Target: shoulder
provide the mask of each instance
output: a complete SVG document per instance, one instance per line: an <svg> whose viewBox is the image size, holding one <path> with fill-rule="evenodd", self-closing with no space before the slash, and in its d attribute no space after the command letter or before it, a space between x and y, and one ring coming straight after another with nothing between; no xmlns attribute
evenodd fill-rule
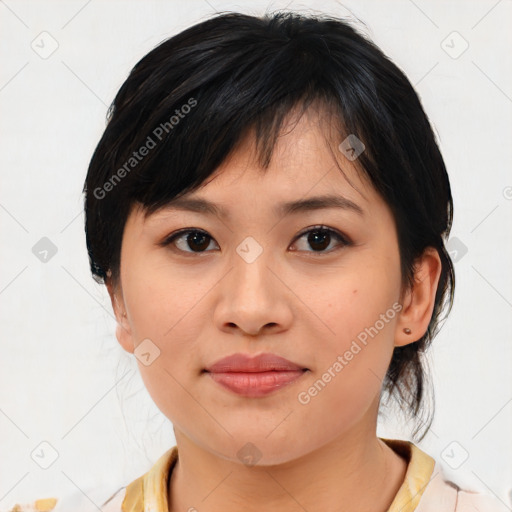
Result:
<svg viewBox="0 0 512 512"><path fill-rule="evenodd" d="M464 490L458 490L458 496L456 512L476 511L481 512L510 512L510 508L500 501L493 495Z"/></svg>
<svg viewBox="0 0 512 512"><path fill-rule="evenodd" d="M67 496L63 496L57 503L55 507L51 512L69 512L72 510L85 512L88 511L95 512L99 510L103 512L123 512L122 505L126 492L126 486L115 489L96 489L92 492L84 493L80 491Z"/></svg>
<svg viewBox="0 0 512 512"><path fill-rule="evenodd" d="M122 504L126 495L126 487L121 487L106 500L102 503L101 508L102 512L123 512L122 508Z"/></svg>
<svg viewBox="0 0 512 512"><path fill-rule="evenodd" d="M87 511L95 512L99 510L103 512L123 512L122 505L126 492L126 487L121 487L116 490L95 489L96 492L88 492L76 491L64 496L37 499L31 502L17 503L7 509L1 508L0 512L67 512L74 511L89 512Z"/></svg>
<svg viewBox="0 0 512 512"><path fill-rule="evenodd" d="M7 510L2 508L0 512L68 512L72 511L87 512L98 512L138 512L145 509L158 510L163 509L167 510L167 491L166 487L169 475L178 458L177 446L174 446L164 453L150 469L150 470L127 485L112 489L109 485L103 485L99 487L83 488L67 495L36 500L30 503L16 504Z"/></svg>
<svg viewBox="0 0 512 512"><path fill-rule="evenodd" d="M430 480L425 489L423 495L415 512L510 512L510 508L499 500L493 495L462 488L457 484L447 478L440 464L436 461Z"/></svg>

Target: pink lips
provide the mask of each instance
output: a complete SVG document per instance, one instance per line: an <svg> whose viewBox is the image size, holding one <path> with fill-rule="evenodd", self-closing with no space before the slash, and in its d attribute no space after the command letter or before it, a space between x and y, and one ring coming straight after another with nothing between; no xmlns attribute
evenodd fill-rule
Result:
<svg viewBox="0 0 512 512"><path fill-rule="evenodd" d="M250 397L259 397L264 396L289 384L302 376L307 369L286 359L271 353L264 353L253 357L243 354L234 354L218 361L205 370L215 382L240 395Z"/></svg>

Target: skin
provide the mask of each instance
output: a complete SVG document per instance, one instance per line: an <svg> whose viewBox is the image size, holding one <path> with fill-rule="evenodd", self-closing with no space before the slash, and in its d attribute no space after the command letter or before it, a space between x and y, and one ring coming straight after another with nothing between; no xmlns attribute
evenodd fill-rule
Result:
<svg viewBox="0 0 512 512"><path fill-rule="evenodd" d="M248 136L193 196L207 199L227 208L230 217L222 220L213 215L165 209L144 219L142 208L134 207L127 221L122 241L120 282L107 284L118 323L116 334L120 345L130 353L147 337L160 349L160 356L147 366L138 362L142 378L155 403L173 424L180 457L169 482L169 511L178 512L194 507L199 511L332 511L337 510L386 511L404 480L407 463L376 436L380 388L395 347L414 342L426 332L432 314L441 268L438 252L429 248L417 262L414 288L402 289L397 236L392 212L370 183L361 177L352 163L340 153L336 157L346 176L338 168L326 141L325 124L315 111L309 111L298 120L291 117L278 141L268 171L263 175L256 160L253 137ZM272 352L310 369L297 380L263 398L245 398L223 388L201 370L221 358L238 352L253 354ZM375 324L396 302L403 307L308 404L299 403L298 394L313 385L366 328ZM274 204L326 193L342 195L362 207L364 215L331 207L277 218L272 211ZM308 242L308 235L297 237L304 229L320 224L343 234L353 243L346 246L332 237L320 251ZM165 248L157 244L182 228L199 228L209 234L202 253L184 237ZM250 264L235 250L248 235L254 238L264 251ZM255 466L246 466L236 454L248 441L257 447L261 457Z"/></svg>

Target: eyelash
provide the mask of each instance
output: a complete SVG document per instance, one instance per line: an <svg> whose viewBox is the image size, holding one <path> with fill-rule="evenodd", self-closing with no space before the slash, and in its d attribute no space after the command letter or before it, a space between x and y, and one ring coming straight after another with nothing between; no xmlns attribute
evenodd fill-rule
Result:
<svg viewBox="0 0 512 512"><path fill-rule="evenodd" d="M297 236L292 243L296 242L306 235L312 232L319 232L323 234L328 234L336 239L342 246L326 251L304 251L316 255L329 254L346 246L353 245L349 238L337 231L322 225L317 225L308 228L297 235ZM209 234L201 229L195 228L186 228L174 233L170 235L159 244L164 247L171 245L176 240L180 238L184 235L195 233L203 234L211 240L215 240ZM185 251L175 248L178 252L187 254L204 254L212 251L201 251L197 252L193 251Z"/></svg>

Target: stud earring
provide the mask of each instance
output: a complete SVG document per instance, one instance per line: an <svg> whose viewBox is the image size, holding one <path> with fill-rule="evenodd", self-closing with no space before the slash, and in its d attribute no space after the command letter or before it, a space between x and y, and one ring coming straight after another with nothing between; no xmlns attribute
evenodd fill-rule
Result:
<svg viewBox="0 0 512 512"><path fill-rule="evenodd" d="M411 332L411 329L407 328L405 328L404 327L403 332L408 335L411 334L412 330Z"/></svg>

